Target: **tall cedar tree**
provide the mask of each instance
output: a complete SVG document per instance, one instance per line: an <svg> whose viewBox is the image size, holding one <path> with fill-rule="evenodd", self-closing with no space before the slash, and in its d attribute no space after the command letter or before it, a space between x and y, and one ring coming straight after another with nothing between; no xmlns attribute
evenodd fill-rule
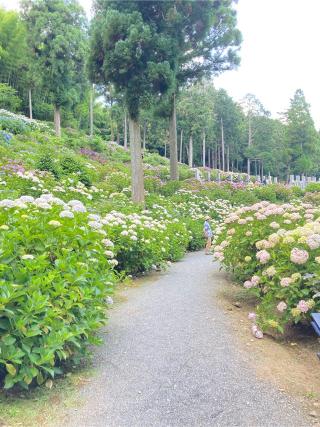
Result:
<svg viewBox="0 0 320 427"><path fill-rule="evenodd" d="M55 128L57 136L61 136L61 108L77 102L82 93L85 82L85 76L84 69L87 40L86 32L87 28L87 23L84 11L76 0L21 0L23 18L27 26L28 44L32 51L32 58L37 66L37 70L41 77L42 90L47 91L54 107L54 116Z"/></svg>
<svg viewBox="0 0 320 427"><path fill-rule="evenodd" d="M177 147L176 108L176 97L181 87L191 82L220 73L225 70L231 69L240 62L237 54L241 41L241 34L237 29L236 13L233 7L234 0L205 0L201 1L183 0L175 0L170 2L172 12L168 20L166 29L172 38L172 44L178 53L175 57L174 69L175 73L175 84L174 89L169 99L169 118L170 152L173 157L170 163L170 171L171 179L178 179L178 170L176 157Z"/></svg>
<svg viewBox="0 0 320 427"><path fill-rule="evenodd" d="M95 4L95 14L92 26L91 48L89 60L90 76L93 82L106 85L113 84L117 92L123 94L129 117L132 181L132 198L135 203L144 203L144 188L139 117L142 106L146 105L152 98L167 92L172 85L174 75L171 64L174 53L172 47L170 38L164 30L168 1L120 1L97 0Z"/></svg>
<svg viewBox="0 0 320 427"><path fill-rule="evenodd" d="M310 113L310 106L306 100L302 90L298 89L291 100L289 109L286 113L287 123L287 135L290 154L290 164L292 172L299 174L302 173L306 174L314 172L318 170L318 166L314 160L316 154L319 149L319 138L315 129L314 123Z"/></svg>

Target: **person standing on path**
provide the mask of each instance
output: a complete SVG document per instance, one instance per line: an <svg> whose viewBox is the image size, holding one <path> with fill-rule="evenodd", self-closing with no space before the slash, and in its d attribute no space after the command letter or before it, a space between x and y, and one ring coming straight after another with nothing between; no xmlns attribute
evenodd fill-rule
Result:
<svg viewBox="0 0 320 427"><path fill-rule="evenodd" d="M212 232L211 227L209 222L211 218L208 215L205 219L205 220L203 228L204 236L206 239L205 253L206 255L210 255L210 251L212 242Z"/></svg>

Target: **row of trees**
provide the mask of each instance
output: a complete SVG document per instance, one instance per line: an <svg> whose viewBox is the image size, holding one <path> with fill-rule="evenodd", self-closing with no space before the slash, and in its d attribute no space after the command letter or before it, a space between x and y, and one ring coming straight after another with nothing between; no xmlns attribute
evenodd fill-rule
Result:
<svg viewBox="0 0 320 427"><path fill-rule="evenodd" d="M236 27L236 15L231 0L157 0L95 0L94 16L90 26L77 0L21 0L21 14L0 10L0 107L27 112L32 117L48 120L54 115L56 134L60 135L61 123L82 129L92 134L94 129L106 137L128 146L128 125L132 158L133 196L135 201L143 202L143 173L141 147L156 150L170 157L171 179L178 179L178 160L194 165L200 165L228 170L268 173L283 177L292 172L316 173L319 156L319 136L314 127L308 106L301 91L297 91L287 111L280 120L271 119L270 115L253 95L247 96L239 105L223 90L215 90L211 80L213 76L239 64L238 51L242 37ZM104 103L96 101L103 94Z"/></svg>
<svg viewBox="0 0 320 427"><path fill-rule="evenodd" d="M302 90L297 90L290 102L287 110L281 114L279 119L271 118L269 113L254 95L249 94L237 104L223 89L216 90L210 81L192 86L181 92L178 107L178 134L182 143L179 155L180 160L190 165L205 166L226 171L239 171L257 175L264 175L271 174L285 180L290 174L310 174L319 175L320 149L320 134L316 131L314 123L310 113L310 107L306 101ZM164 135L161 141L166 141ZM154 122L153 128L157 127Z"/></svg>

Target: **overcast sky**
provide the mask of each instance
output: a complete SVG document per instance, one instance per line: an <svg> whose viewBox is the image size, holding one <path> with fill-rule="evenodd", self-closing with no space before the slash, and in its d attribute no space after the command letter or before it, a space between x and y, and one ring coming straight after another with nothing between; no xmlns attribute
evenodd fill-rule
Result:
<svg viewBox="0 0 320 427"><path fill-rule="evenodd" d="M296 89L301 88L304 92L308 101L311 105L312 114L317 126L320 127L320 65L319 52L320 30L319 20L320 14L320 0L257 0L239 0L238 9L238 26L243 35L243 42L241 50L241 65L237 70L228 72L215 79L215 85L226 89L235 100L239 100L247 93L254 93L274 116L288 108L289 101ZM0 5L10 8L17 8L18 0L0 0ZM92 0L79 0L89 15L91 7Z"/></svg>

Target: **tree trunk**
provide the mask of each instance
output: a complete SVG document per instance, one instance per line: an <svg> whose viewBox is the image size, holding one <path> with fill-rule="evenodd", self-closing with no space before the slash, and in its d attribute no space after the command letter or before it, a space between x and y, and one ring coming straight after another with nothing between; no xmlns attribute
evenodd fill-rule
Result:
<svg viewBox="0 0 320 427"><path fill-rule="evenodd" d="M219 155L220 157L219 145L217 145L216 150L216 161L215 159L216 165L216 169L219 169L220 163Z"/></svg>
<svg viewBox="0 0 320 427"><path fill-rule="evenodd" d="M181 128L180 137L180 146L179 159L180 163L182 163L183 151L183 131Z"/></svg>
<svg viewBox="0 0 320 427"><path fill-rule="evenodd" d="M228 173L230 169L229 164L230 158L229 160L230 155L229 146L227 148L227 171Z"/></svg>
<svg viewBox="0 0 320 427"><path fill-rule="evenodd" d="M120 134L118 129L117 132L117 144L120 145Z"/></svg>
<svg viewBox="0 0 320 427"><path fill-rule="evenodd" d="M61 137L61 114L60 107L56 106L54 106L54 120L55 132L57 137Z"/></svg>
<svg viewBox="0 0 320 427"><path fill-rule="evenodd" d="M89 110L90 118L90 136L92 139L93 135L93 96L94 86L92 85L90 93L90 112Z"/></svg>
<svg viewBox="0 0 320 427"><path fill-rule="evenodd" d="M129 129L130 139L131 161L132 185L131 183L132 191L132 200L134 203L143 204L144 202L144 183L143 166L141 148L141 142L140 127L138 121L133 119L129 116Z"/></svg>
<svg viewBox="0 0 320 427"><path fill-rule="evenodd" d="M193 137L191 133L189 140L189 167L193 168Z"/></svg>
<svg viewBox="0 0 320 427"><path fill-rule="evenodd" d="M252 133L251 120L251 116L249 113L248 122L248 146L249 148L252 144ZM248 158L247 161L247 174L250 175L250 158Z"/></svg>
<svg viewBox="0 0 320 427"><path fill-rule="evenodd" d="M222 154L221 152L222 158L222 170L225 171L225 149L224 136L224 132L223 121L221 117L221 148Z"/></svg>
<svg viewBox="0 0 320 427"><path fill-rule="evenodd" d="M172 104L172 110L171 115L169 119L169 135L170 157L170 180L179 180L178 163L177 133L176 118L176 97L173 93Z"/></svg>
<svg viewBox="0 0 320 427"><path fill-rule="evenodd" d="M208 160L208 166L210 169L212 164L211 161L211 152L210 148L208 148L208 152L207 156Z"/></svg>
<svg viewBox="0 0 320 427"><path fill-rule="evenodd" d="M202 157L203 163L203 168L207 167L206 166L206 135L204 131L203 134L203 153Z"/></svg>
<svg viewBox="0 0 320 427"><path fill-rule="evenodd" d="M144 121L143 128L143 151L147 150L146 149L146 121Z"/></svg>
<svg viewBox="0 0 320 427"><path fill-rule="evenodd" d="M29 118L32 119L33 119L33 115L32 102L32 93L30 88L29 90Z"/></svg>
<svg viewBox="0 0 320 427"><path fill-rule="evenodd" d="M127 114L125 111L124 120L124 148L128 149L128 143L127 126Z"/></svg>

